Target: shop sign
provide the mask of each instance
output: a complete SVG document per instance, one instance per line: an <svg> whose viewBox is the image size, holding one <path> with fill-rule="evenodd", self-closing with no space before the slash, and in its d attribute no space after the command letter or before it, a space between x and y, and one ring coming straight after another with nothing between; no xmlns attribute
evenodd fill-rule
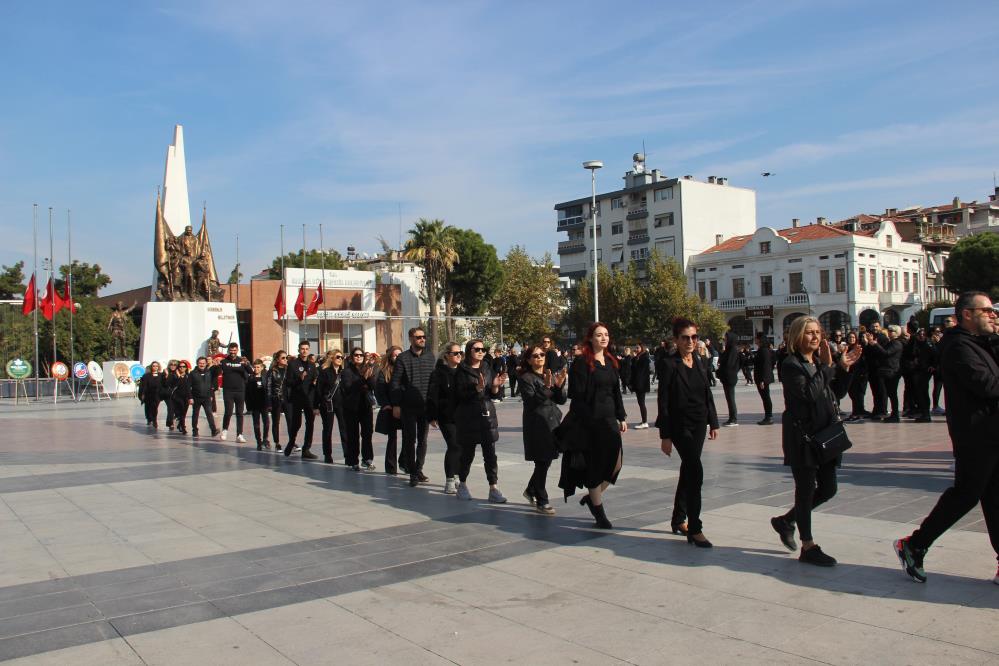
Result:
<svg viewBox="0 0 999 666"><path fill-rule="evenodd" d="M745 316L748 318L773 318L773 305L768 305L766 306L753 306L745 308Z"/></svg>

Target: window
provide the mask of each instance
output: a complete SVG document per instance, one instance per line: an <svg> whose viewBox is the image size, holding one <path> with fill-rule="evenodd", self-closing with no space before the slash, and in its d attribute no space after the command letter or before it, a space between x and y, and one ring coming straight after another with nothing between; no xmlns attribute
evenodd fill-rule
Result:
<svg viewBox="0 0 999 666"><path fill-rule="evenodd" d="M630 254L631 260L642 260L647 259L649 255L649 251L648 247L644 247L631 250Z"/></svg>
<svg viewBox="0 0 999 666"><path fill-rule="evenodd" d="M903 272L903 291L909 292L909 287L910 277L908 272Z"/></svg>
<svg viewBox="0 0 999 666"><path fill-rule="evenodd" d="M602 259L602 249L598 249L597 252L597 261L601 261ZM589 260L591 265L592 265L593 259L593 250L590 250L589 255Z"/></svg>
<svg viewBox="0 0 999 666"><path fill-rule="evenodd" d="M858 285L858 291L866 291L866 270L863 266L859 268Z"/></svg>
<svg viewBox="0 0 999 666"><path fill-rule="evenodd" d="M744 264L739 264L735 265L732 265L732 269L740 269L744 268Z"/></svg>
<svg viewBox="0 0 999 666"><path fill-rule="evenodd" d="M788 263L801 263L803 259L799 258L793 258L788 260Z"/></svg>
<svg viewBox="0 0 999 666"><path fill-rule="evenodd" d="M733 298L745 298L745 285L744 278L732 278L732 288Z"/></svg>
<svg viewBox="0 0 999 666"><path fill-rule="evenodd" d="M820 280L820 293L830 293L830 277L829 270L820 270L819 274Z"/></svg>
<svg viewBox="0 0 999 666"><path fill-rule="evenodd" d="M583 230L572 230L568 232L568 240L584 240L584 234Z"/></svg>
<svg viewBox="0 0 999 666"><path fill-rule="evenodd" d="M789 290L791 294L804 293L803 277L803 273L799 272L789 273Z"/></svg>
<svg viewBox="0 0 999 666"><path fill-rule="evenodd" d="M919 282L918 273L912 273L912 291L918 294L919 290Z"/></svg>
<svg viewBox="0 0 999 666"><path fill-rule="evenodd" d="M762 296L769 296L773 295L773 290L772 275L765 275L760 277L761 283L761 287L760 292Z"/></svg>
<svg viewBox="0 0 999 666"><path fill-rule="evenodd" d="M598 238L602 237L602 225L598 224L596 227L596 234ZM593 229L592 225L587 228L587 237L592 238L592 229Z"/></svg>
<svg viewBox="0 0 999 666"><path fill-rule="evenodd" d="M760 254L762 255L771 254L771 244L770 240L765 242L759 242Z"/></svg>
<svg viewBox="0 0 999 666"><path fill-rule="evenodd" d="M877 292L877 286L876 269L870 267L869 272L869 291L873 292Z"/></svg>
<svg viewBox="0 0 999 666"><path fill-rule="evenodd" d="M617 209L624 208L625 204L623 198L620 197L616 198L611 198L611 210Z"/></svg>
<svg viewBox="0 0 999 666"><path fill-rule="evenodd" d="M820 255L819 258L819 260L826 260L830 257L827 255Z"/></svg>
<svg viewBox="0 0 999 666"><path fill-rule="evenodd" d="M899 275L899 271L893 271L893 287L892 291L899 291L900 284Z"/></svg>
<svg viewBox="0 0 999 666"><path fill-rule="evenodd" d="M715 301L718 299L718 295L717 280L711 280L709 284L710 298L711 301Z"/></svg>
<svg viewBox="0 0 999 666"><path fill-rule="evenodd" d="M890 235L886 235L886 245L889 249L893 247L893 239L892 235L888 234Z"/></svg>
<svg viewBox="0 0 999 666"><path fill-rule="evenodd" d="M654 201L664 201L673 199L673 187L665 188L658 189L654 191Z"/></svg>
<svg viewBox="0 0 999 666"><path fill-rule="evenodd" d="M655 240L655 252L662 258L675 258L675 241L674 237L670 237L666 238L660 238Z"/></svg>
<svg viewBox="0 0 999 666"><path fill-rule="evenodd" d="M846 291L846 268L836 268L835 271L835 291L838 293L842 293Z"/></svg>
<svg viewBox="0 0 999 666"><path fill-rule="evenodd" d="M706 283L703 281L699 281L697 284L697 290L698 296L702 301L706 301Z"/></svg>
<svg viewBox="0 0 999 666"><path fill-rule="evenodd" d="M363 324L358 324L344 323L343 328L343 341L345 350L351 349L355 347L363 347Z"/></svg>
<svg viewBox="0 0 999 666"><path fill-rule="evenodd" d="M674 217L672 212L667 214L654 217L654 227L673 226L674 224Z"/></svg>
<svg viewBox="0 0 999 666"><path fill-rule="evenodd" d="M619 235L623 234L623 222L616 222L612 224L612 235Z"/></svg>

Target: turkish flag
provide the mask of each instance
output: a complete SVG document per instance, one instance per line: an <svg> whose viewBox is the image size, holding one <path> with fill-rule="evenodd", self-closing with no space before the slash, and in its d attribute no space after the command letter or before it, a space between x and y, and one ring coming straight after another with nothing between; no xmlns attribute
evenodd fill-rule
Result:
<svg viewBox="0 0 999 666"><path fill-rule="evenodd" d="M46 320L52 320L55 315L63 306L62 300L54 288L54 284L51 276L46 286L46 290L41 299L40 308Z"/></svg>
<svg viewBox="0 0 999 666"><path fill-rule="evenodd" d="M22 312L25 316L31 314L38 306L38 302L37 288L35 280L35 274L33 273L30 279L24 294L22 308Z"/></svg>
<svg viewBox="0 0 999 666"><path fill-rule="evenodd" d="M282 282L277 294L274 304L275 311L278 319L284 319L286 315L286 307L284 297L284 283Z"/></svg>
<svg viewBox="0 0 999 666"><path fill-rule="evenodd" d="M63 307L67 308L71 313L75 314L77 310L74 300L73 301L68 279L64 285L63 302Z"/></svg>
<svg viewBox="0 0 999 666"><path fill-rule="evenodd" d="M320 283L306 312L306 316L311 316L316 314L319 308L324 302L324 287L322 283Z"/></svg>
<svg viewBox="0 0 999 666"><path fill-rule="evenodd" d="M296 301L294 305L294 312L299 321L304 319L304 302L305 298L304 285L301 285L299 291Z"/></svg>

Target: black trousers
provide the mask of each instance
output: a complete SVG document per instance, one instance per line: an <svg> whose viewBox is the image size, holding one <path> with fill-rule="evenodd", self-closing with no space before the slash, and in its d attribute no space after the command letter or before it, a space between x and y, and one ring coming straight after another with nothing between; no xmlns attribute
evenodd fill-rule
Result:
<svg viewBox="0 0 999 666"><path fill-rule="evenodd" d="M461 463L461 448L457 443L457 436L456 427L454 423L439 424L439 427L446 446L444 461L444 470L445 478L453 478L459 474Z"/></svg>
<svg viewBox="0 0 999 666"><path fill-rule="evenodd" d="M324 403L320 407L320 415L322 424L321 439L324 458L332 458L332 436L334 424L338 424L339 434L342 449L345 459L345 464L356 464L347 461L349 445L348 442L348 436L345 430L345 418L344 413L341 407L334 407L331 412Z"/></svg>
<svg viewBox="0 0 999 666"><path fill-rule="evenodd" d="M939 408L939 397L943 387L943 380L939 372L934 372L933 377L932 404L933 408Z"/></svg>
<svg viewBox="0 0 999 666"><path fill-rule="evenodd" d="M498 464L494 442L484 442L478 445L474 444L464 445L461 446L461 454L459 476L459 480L465 484L475 458L475 453L477 446L481 446L482 450L482 454L487 480L490 485L495 485L498 481Z"/></svg>
<svg viewBox="0 0 999 666"><path fill-rule="evenodd" d="M641 423L648 423L648 418L647 409L645 400L647 393L644 391L640 391L636 390L635 393L639 408L640 412L641 419Z"/></svg>
<svg viewBox="0 0 999 666"><path fill-rule="evenodd" d="M527 491L534 496L538 505L543 506L549 504L549 497L546 488L546 479L552 460L536 460L534 463L534 470L527 486Z"/></svg>
<svg viewBox="0 0 999 666"><path fill-rule="evenodd" d="M175 400L171 399L172 414L174 421L169 422L172 424L175 422L178 429L182 432L186 432L186 417L188 410L188 405L187 400L179 399Z"/></svg>
<svg viewBox="0 0 999 666"><path fill-rule="evenodd" d="M243 431L243 416L245 408L245 393L241 391L229 389L223 389L224 413L222 427L223 431L228 430L232 415L235 410L236 418L236 429L237 435L241 435Z"/></svg>
<svg viewBox="0 0 999 666"><path fill-rule="evenodd" d="M160 402L160 398L146 398L144 401L144 411L147 424L151 424L155 427L158 427L158 411Z"/></svg>
<svg viewBox="0 0 999 666"><path fill-rule="evenodd" d="M311 400L304 398L294 398L291 403L291 422L289 428L289 443L293 445L295 444L304 420L305 429L302 447L305 451L311 447L313 438L315 415Z"/></svg>
<svg viewBox="0 0 999 666"><path fill-rule="evenodd" d="M927 549L945 532L980 502L991 544L999 560L999 449L984 442L979 442L969 446L955 447L955 473L954 484L943 493L935 506L916 531L911 535L910 545L916 548Z"/></svg>
<svg viewBox="0 0 999 666"><path fill-rule="evenodd" d="M757 383L757 388L763 404L764 410L764 419L772 419L773 406L770 392L770 383L763 383L762 386Z"/></svg>
<svg viewBox="0 0 999 666"><path fill-rule="evenodd" d="M747 366L742 369L743 376L747 383L748 384L753 384L753 373L752 368Z"/></svg>
<svg viewBox="0 0 999 666"><path fill-rule="evenodd" d="M199 431L198 427L199 415L199 410L204 409L206 419L209 425L211 434L216 435L218 431L216 425L214 417L213 401L211 397L205 397L201 398L195 397L193 400L193 405L191 425L193 434L197 435Z"/></svg>
<svg viewBox="0 0 999 666"><path fill-rule="evenodd" d="M911 394L913 401L912 409L916 412L918 416L926 417L930 417L930 380L931 376L929 372L921 371L918 370L913 373Z"/></svg>
<svg viewBox="0 0 999 666"><path fill-rule="evenodd" d="M173 401L171 397L168 397L163 400L163 402L166 406L167 410L166 420L168 428L173 429L175 425L175 421L176 417L175 412L175 406Z"/></svg>
<svg viewBox="0 0 999 666"><path fill-rule="evenodd" d="M410 474L422 474L427 450L427 438L429 427L429 423L424 410L403 407L401 412L402 428L402 445L405 464Z"/></svg>
<svg viewBox="0 0 999 666"><path fill-rule="evenodd" d="M724 394L728 411L728 421L735 422L738 416L735 395L735 384L728 384L722 382Z"/></svg>
<svg viewBox="0 0 999 666"><path fill-rule="evenodd" d="M887 412L885 403L884 384L881 378L880 379L876 370L869 378L869 382L873 400L873 409L872 414L876 416L885 416Z"/></svg>
<svg viewBox="0 0 999 666"><path fill-rule="evenodd" d="M374 457L373 452L372 439L373 427L371 410L365 407L358 411L343 410L341 419L342 427L342 446L346 465L358 465L360 461L372 462Z"/></svg>
<svg viewBox="0 0 999 666"><path fill-rule="evenodd" d="M272 398L270 409L271 415L270 421L271 429L271 439L276 446L280 441L280 424L282 416L285 418L286 426L289 432L291 431L292 418L290 411L290 403Z"/></svg>
<svg viewBox="0 0 999 666"><path fill-rule="evenodd" d="M261 444L268 440L268 435L270 422L269 410L265 408L250 410L256 444Z"/></svg>
<svg viewBox="0 0 999 666"><path fill-rule="evenodd" d="M791 510L784 515L784 519L791 524L797 524L800 537L803 541L812 541L811 520L811 514L813 509L835 496L837 489L836 467L834 461L815 467L791 467L795 483L795 502Z"/></svg>
<svg viewBox="0 0 999 666"><path fill-rule="evenodd" d="M902 399L902 409L904 413L910 412L916 408L914 396L914 371L910 370L902 371L903 394Z"/></svg>
<svg viewBox="0 0 999 666"><path fill-rule="evenodd" d="M865 406L865 399L868 383L866 376L856 376L851 382L848 391L851 402L851 411L853 415L859 416L866 413Z"/></svg>
<svg viewBox="0 0 999 666"><path fill-rule="evenodd" d="M701 457L706 436L706 424L693 430L684 430L683 436L673 440L673 445L681 461L671 522L675 526L687 521L689 534L699 534L702 530L702 523L700 517L702 502L701 493L703 482L703 469Z"/></svg>
<svg viewBox="0 0 999 666"><path fill-rule="evenodd" d="M510 394L512 398L518 395L518 380L515 372L511 372L509 376L510 389L511 393Z"/></svg>
<svg viewBox="0 0 999 666"><path fill-rule="evenodd" d="M396 474L398 471L398 466L403 463L401 455L399 451L398 442L398 429L391 429L387 435L385 451L384 466L385 472L391 474Z"/></svg>
<svg viewBox="0 0 999 666"><path fill-rule="evenodd" d="M882 377L879 382L883 388L883 396L882 401L883 405L887 401L891 408L890 416L894 417L899 416L899 403L898 388L900 377L899 372L886 377Z"/></svg>

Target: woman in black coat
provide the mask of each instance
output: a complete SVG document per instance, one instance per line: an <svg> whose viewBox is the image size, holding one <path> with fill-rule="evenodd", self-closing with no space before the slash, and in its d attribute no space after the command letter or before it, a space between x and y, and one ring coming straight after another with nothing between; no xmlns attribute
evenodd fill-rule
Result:
<svg viewBox="0 0 999 666"><path fill-rule="evenodd" d="M848 393L851 400L851 414L847 421L858 421L871 414L864 407L868 381L868 373L866 359L862 355L849 369L850 379ZM863 352L863 346L856 332L851 331L846 334L847 350L858 348Z"/></svg>
<svg viewBox="0 0 999 666"><path fill-rule="evenodd" d="M735 394L735 389L738 383L738 377L741 365L741 358L735 333L730 330L724 334L724 348L719 357L719 365L716 375L722 384L728 411L728 417L723 426L737 426L737 410Z"/></svg>
<svg viewBox="0 0 999 666"><path fill-rule="evenodd" d="M456 405L455 414L456 435L461 451L459 482L456 493L458 500L472 500L467 484L467 478L474 460L476 446L481 446L486 474L490 488L488 498L492 503L505 503L506 499L498 487L498 467L495 444L498 439L498 423L492 399L498 395L507 378L505 374L494 375L491 364L483 361L486 349L482 340L474 339L466 343L464 359L456 371L455 386Z"/></svg>
<svg viewBox="0 0 999 666"><path fill-rule="evenodd" d="M374 386L373 374L374 368L367 360L363 349L356 347L351 351L351 356L341 375L342 407L343 411L341 432L345 437L343 444L345 463L355 471L363 470L374 471L372 438L373 428L373 419L372 406Z"/></svg>
<svg viewBox="0 0 999 666"><path fill-rule="evenodd" d="M535 467L524 493L525 498L543 515L555 515L546 488L546 477L552 461L559 458L553 431L560 424L562 415L558 406L566 402L565 382L568 372L567 367L555 374L545 368L546 352L539 345L528 345L522 352L519 373L520 390L523 403L523 416L522 425L526 460L534 462Z"/></svg>
<svg viewBox="0 0 999 666"><path fill-rule="evenodd" d="M886 399L891 406L891 413L886 416L882 415L881 421L885 423L900 423L898 391L898 386L901 375L901 361L903 349L903 345L900 339L901 329L896 325L887 326L888 335L879 341L867 333L867 353L876 360L875 380L882 399L882 405Z"/></svg>
<svg viewBox="0 0 999 666"><path fill-rule="evenodd" d="M621 392L617 360L608 350L610 339L609 329L602 322L595 322L588 328L583 341L581 353L573 362L570 370L568 396L570 400L569 429L564 422L558 434L567 447L562 463L559 485L567 499L578 488L586 488L588 492L579 503L588 506L599 528L611 529L612 525L607 518L602 501L603 492L616 481L623 463L621 434L627 431L626 415Z"/></svg>
<svg viewBox="0 0 999 666"><path fill-rule="evenodd" d="M455 420L456 403L455 384L458 370L463 354L459 344L450 342L445 345L444 352L430 377L426 406L427 419L432 426L439 429L445 441L446 449L444 458L445 494L456 494L459 473L461 468L462 449L458 442Z"/></svg>
<svg viewBox="0 0 999 666"><path fill-rule="evenodd" d="M649 352L642 343L638 343L635 353L632 359L629 379L631 390L635 393L639 408L641 420L635 429L647 429L649 425L645 399L651 388L651 378L652 362Z"/></svg>
<svg viewBox="0 0 999 666"><path fill-rule="evenodd" d="M177 369L180 363L176 360L169 360L166 369L163 373L163 385L161 393L162 399L166 406L167 410L167 414L166 418L169 431L174 430L176 417L173 398L174 390L177 385Z"/></svg>
<svg viewBox="0 0 999 666"><path fill-rule="evenodd" d="M186 361L180 361L176 369L169 398L173 408L173 414L178 432L182 434L187 434L186 423L188 408L192 401L191 379L188 373L189 368Z"/></svg>
<svg viewBox="0 0 999 666"><path fill-rule="evenodd" d="M401 428L401 420L393 417L390 393L391 380L396 359L403 350L398 346L390 346L386 352L375 378L375 397L379 409L375 422L375 432L387 436L385 452L385 474L396 475L400 466L405 470L406 465L398 448L398 434Z"/></svg>
<svg viewBox="0 0 999 666"><path fill-rule="evenodd" d="M819 462L804 435L814 435L830 425L838 418L836 404L847 392L849 384L849 369L862 354L859 347L849 348L834 365L831 350L818 319L803 315L792 322L787 337L790 354L785 360L781 371L785 406L782 422L782 444L785 464L791 468L795 483L795 505L786 514L772 518L771 523L785 547L793 552L797 547L794 538L795 524L800 531L801 543L800 561L819 566L835 566L836 560L822 551L812 538L811 513L813 509L834 496L836 492L836 469L841 463L841 456L828 462Z"/></svg>
<svg viewBox="0 0 999 666"><path fill-rule="evenodd" d="M703 470L701 459L705 438L717 440L719 425L710 385L710 370L695 351L698 341L697 325L692 320L677 318L672 324L677 353L663 358L657 369L659 380L658 404L660 413L655 425L659 428L662 452L669 457L675 447L681 461L671 522L672 533L685 535L688 542L701 548L711 548L713 544L704 536L700 519Z"/></svg>
<svg viewBox="0 0 999 666"><path fill-rule="evenodd" d="M165 379L161 371L161 365L155 361L149 365L146 373L140 379L137 392L139 400L143 404L147 426L154 429L158 429L158 410L161 399L162 401Z"/></svg>
<svg viewBox="0 0 999 666"><path fill-rule="evenodd" d="M266 371L263 359L256 359L253 363L253 376L249 377L246 383L245 404L246 408L250 413L257 447L257 451L270 447L269 437L270 423L270 415L271 375Z"/></svg>
<svg viewBox="0 0 999 666"><path fill-rule="evenodd" d="M330 464L334 462L332 454L332 435L334 423L338 421L342 446L346 449L346 436L344 430L343 394L341 388L341 383L344 371L344 357L342 352L337 349L327 351L317 375L315 392L318 402L318 409L322 422L322 444L325 463Z"/></svg>

